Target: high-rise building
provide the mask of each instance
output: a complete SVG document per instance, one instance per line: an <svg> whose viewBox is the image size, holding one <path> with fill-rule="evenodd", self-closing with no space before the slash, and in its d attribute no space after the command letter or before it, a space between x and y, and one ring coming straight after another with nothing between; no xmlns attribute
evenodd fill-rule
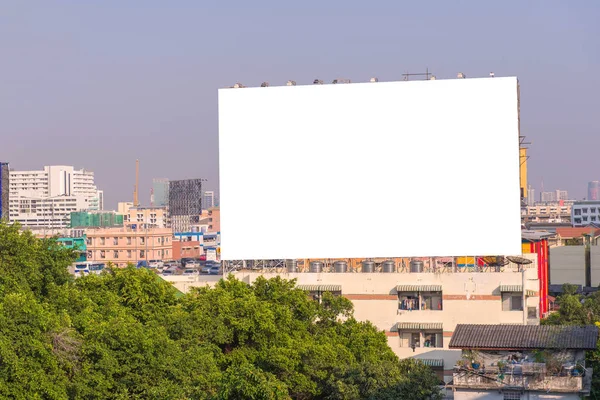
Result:
<svg viewBox="0 0 600 400"><path fill-rule="evenodd" d="M587 200L592 201L599 200L600 190L600 182L598 181L592 181L588 183L588 195Z"/></svg>
<svg viewBox="0 0 600 400"><path fill-rule="evenodd" d="M186 232L190 231L192 226L199 222L202 211L202 179L188 179L188 180L169 181L169 201L168 205L169 209L171 227L175 233Z"/></svg>
<svg viewBox="0 0 600 400"><path fill-rule="evenodd" d="M556 201L564 201L569 200L568 196L568 192L566 190L562 190L558 189L560 190L556 190Z"/></svg>
<svg viewBox="0 0 600 400"><path fill-rule="evenodd" d="M533 187L529 186L528 188L527 201L527 205L529 206L533 206L535 203L535 190Z"/></svg>
<svg viewBox="0 0 600 400"><path fill-rule="evenodd" d="M205 191L203 195L203 201L202 208L206 210L207 210L214 207L215 206L215 202L214 191Z"/></svg>
<svg viewBox="0 0 600 400"><path fill-rule="evenodd" d="M77 170L71 166L45 166L43 170L31 171L10 171L9 210L9 218L11 222L18 222L25 227L61 228L69 226L71 212L86 210L92 210L101 211L103 207L103 192L98 190L94 182L94 173L83 169Z"/></svg>
<svg viewBox="0 0 600 400"><path fill-rule="evenodd" d="M4 219L4 218L8 219L9 217L9 164L4 162L0 162L0 220Z"/></svg>
<svg viewBox="0 0 600 400"><path fill-rule="evenodd" d="M153 179L152 191L153 193L152 206L157 207L164 207L168 205L169 199L169 180L162 178Z"/></svg>
<svg viewBox="0 0 600 400"><path fill-rule="evenodd" d="M543 203L554 202L558 201L556 199L556 192L541 192L540 195L540 201Z"/></svg>

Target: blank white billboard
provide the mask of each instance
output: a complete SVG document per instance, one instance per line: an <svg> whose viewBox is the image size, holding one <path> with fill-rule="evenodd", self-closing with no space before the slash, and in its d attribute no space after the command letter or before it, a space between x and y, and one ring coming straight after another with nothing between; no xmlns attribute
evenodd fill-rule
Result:
<svg viewBox="0 0 600 400"><path fill-rule="evenodd" d="M223 260L254 259L396 257L521 254L518 109L517 78L496 78L225 89L219 90L221 247Z"/></svg>

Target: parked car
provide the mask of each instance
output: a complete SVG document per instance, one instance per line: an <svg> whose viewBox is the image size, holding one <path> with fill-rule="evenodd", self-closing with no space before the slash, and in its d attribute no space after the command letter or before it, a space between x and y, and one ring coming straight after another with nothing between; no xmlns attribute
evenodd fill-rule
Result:
<svg viewBox="0 0 600 400"><path fill-rule="evenodd" d="M197 269L193 268L187 268L183 271L183 275L191 276L194 275L198 275L199 273L199 271Z"/></svg>
<svg viewBox="0 0 600 400"><path fill-rule="evenodd" d="M162 275L165 276L172 276L176 274L176 269L169 268L162 271Z"/></svg>
<svg viewBox="0 0 600 400"><path fill-rule="evenodd" d="M147 261L143 260L142 261L138 261L137 268L148 268L149 266Z"/></svg>
<svg viewBox="0 0 600 400"><path fill-rule="evenodd" d="M185 264L185 268L199 268L200 266L200 262L196 260L190 260Z"/></svg>
<svg viewBox="0 0 600 400"><path fill-rule="evenodd" d="M201 272L203 274L208 274L210 273L210 269L214 266L213 265L206 263L203 267L202 265Z"/></svg>
<svg viewBox="0 0 600 400"><path fill-rule="evenodd" d="M209 274L212 275L222 275L222 270L221 266L217 265L212 265L214 266L210 267Z"/></svg>
<svg viewBox="0 0 600 400"><path fill-rule="evenodd" d="M164 266L164 262L160 260L150 260L148 263L148 267L152 269L158 269L163 267Z"/></svg>

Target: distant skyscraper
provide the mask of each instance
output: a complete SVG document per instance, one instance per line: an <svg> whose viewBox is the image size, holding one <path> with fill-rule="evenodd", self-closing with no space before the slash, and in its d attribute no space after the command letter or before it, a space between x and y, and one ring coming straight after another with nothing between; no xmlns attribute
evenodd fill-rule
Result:
<svg viewBox="0 0 600 400"><path fill-rule="evenodd" d="M9 218L9 163L0 162L0 220Z"/></svg>
<svg viewBox="0 0 600 400"><path fill-rule="evenodd" d="M540 200L542 203L555 202L557 201L556 194L556 192L541 192L540 195Z"/></svg>
<svg viewBox="0 0 600 400"><path fill-rule="evenodd" d="M206 210L207 210L215 206L215 202L214 191L205 191L203 195L203 201L202 208Z"/></svg>
<svg viewBox="0 0 600 400"><path fill-rule="evenodd" d="M532 206L534 205L535 201L535 190L531 185L528 187L527 200L527 205Z"/></svg>
<svg viewBox="0 0 600 400"><path fill-rule="evenodd" d="M169 199L168 204L172 230L177 233L190 231L193 224L198 224L202 210L202 179L188 179L190 180L169 181Z"/></svg>
<svg viewBox="0 0 600 400"><path fill-rule="evenodd" d="M568 192L565 190L556 190L556 201L558 201L565 200L563 201L569 200L568 196Z"/></svg>
<svg viewBox="0 0 600 400"><path fill-rule="evenodd" d="M598 181L592 181L588 183L588 195L587 200L599 200L599 196L600 182Z"/></svg>
<svg viewBox="0 0 600 400"><path fill-rule="evenodd" d="M153 179L153 207L164 207L168 205L169 201L169 179Z"/></svg>

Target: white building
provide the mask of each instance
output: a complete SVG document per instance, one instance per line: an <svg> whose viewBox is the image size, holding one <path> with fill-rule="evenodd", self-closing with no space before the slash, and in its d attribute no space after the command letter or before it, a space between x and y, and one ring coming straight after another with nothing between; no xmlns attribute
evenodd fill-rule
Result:
<svg viewBox="0 0 600 400"><path fill-rule="evenodd" d="M578 201L573 204L571 208L571 220L574 227L587 226L591 224L600 224L600 201Z"/></svg>
<svg viewBox="0 0 600 400"><path fill-rule="evenodd" d="M93 172L82 169L78 170L71 166L45 166L44 170L32 171L10 171L9 204L9 217L11 222L18 222L25 227L35 227L60 228L68 226L70 213L74 211L87 210L103 210L103 192L95 186Z"/></svg>
<svg viewBox="0 0 600 400"><path fill-rule="evenodd" d="M385 331L390 348L401 358L418 358L434 368L440 378L448 382L452 380L454 365L461 356L460 350L449 349L449 342L457 325L466 323L493 324L539 325L540 285L538 274L536 254L524 254L532 262L524 267L511 263L501 267L493 266L461 267L458 260L449 258L411 262L405 259L394 261L393 269L385 261L372 263L373 273L363 273L365 267L342 269L347 272L336 272L336 264L324 265L321 272L288 272L288 267L281 268L272 262L254 263L236 269L235 277L251 285L260 275L270 279L278 275L286 279L297 279L297 285L318 300L325 291L348 298L354 304L354 315L357 320L370 321L379 329ZM186 292L192 287L214 283L216 277L194 276L164 277L180 290Z"/></svg>
<svg viewBox="0 0 600 400"><path fill-rule="evenodd" d="M203 195L202 204L202 209L207 210L215 206L214 193L214 191L204 191Z"/></svg>

